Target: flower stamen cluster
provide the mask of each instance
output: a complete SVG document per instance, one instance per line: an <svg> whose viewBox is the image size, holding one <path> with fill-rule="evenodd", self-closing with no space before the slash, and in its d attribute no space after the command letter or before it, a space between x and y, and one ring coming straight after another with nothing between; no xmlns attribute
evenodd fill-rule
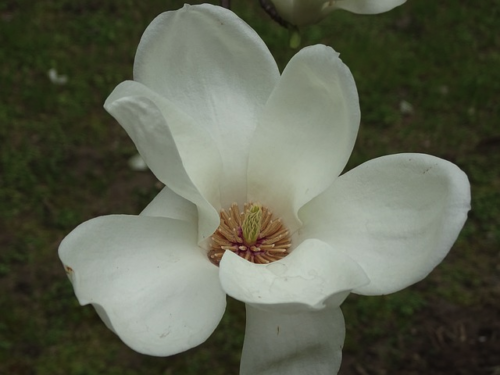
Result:
<svg viewBox="0 0 500 375"><path fill-rule="evenodd" d="M267 264L281 259L288 255L291 244L288 228L284 227L280 219L273 219L273 214L265 207L258 204L249 203L245 203L243 211L240 211L238 204L233 203L227 212L225 209L220 211L220 225L211 238L210 250L208 254L210 261L218 266L224 253L228 250L251 262L258 264Z"/></svg>

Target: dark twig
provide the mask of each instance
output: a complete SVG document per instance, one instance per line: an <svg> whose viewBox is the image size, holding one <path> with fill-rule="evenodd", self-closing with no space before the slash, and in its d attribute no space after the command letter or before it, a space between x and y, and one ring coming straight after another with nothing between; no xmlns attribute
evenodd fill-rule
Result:
<svg viewBox="0 0 500 375"><path fill-rule="evenodd" d="M221 0L220 3L221 7L228 8L226 9L231 9L231 0Z"/></svg>
<svg viewBox="0 0 500 375"><path fill-rule="evenodd" d="M276 22L283 27L288 29L291 25L283 19L281 18L273 4L268 0L259 0L261 6L268 15Z"/></svg>

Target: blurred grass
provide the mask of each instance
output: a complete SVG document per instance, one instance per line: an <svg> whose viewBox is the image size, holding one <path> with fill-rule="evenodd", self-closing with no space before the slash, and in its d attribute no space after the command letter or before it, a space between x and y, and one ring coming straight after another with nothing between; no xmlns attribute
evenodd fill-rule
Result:
<svg viewBox="0 0 500 375"><path fill-rule="evenodd" d="M8 1L0 3L0 162L0 227L0 374L236 374L244 331L244 309L232 300L220 327L207 343L184 354L165 359L142 356L131 351L104 327L91 307L79 307L55 252L61 239L78 224L93 217L111 213L138 213L160 189L151 173L131 172L125 161L136 152L126 134L101 107L106 97L119 82L131 78L133 59L140 36L150 21L160 12L181 7L181 1L94 0ZM348 330L342 373L363 373L352 361L371 364L368 374L403 373L410 367L431 374L441 373L433 362L447 357L431 346L434 333L427 330L446 325L440 319L451 311L464 313L459 317L481 320L490 315L499 317L500 167L499 96L500 88L500 37L496 30L500 11L484 3L471 3L455 0L413 0L389 13L370 17L338 11L322 23L303 31L303 45L322 43L333 46L353 72L358 86L362 109L362 124L356 148L347 168L388 153L419 152L440 156L457 164L468 174L472 184L474 210L449 257L423 282L395 295L373 298L351 296L343 306ZM255 2L233 1L234 10L262 35L282 69L293 54L287 47L287 32L271 23ZM50 67L69 77L66 85L53 85L46 76ZM411 104L414 112L405 114L400 111L401 100ZM487 351L474 347L469 356L491 355ZM428 346L430 351L423 350L418 361L411 350ZM494 373L469 370L465 373Z"/></svg>

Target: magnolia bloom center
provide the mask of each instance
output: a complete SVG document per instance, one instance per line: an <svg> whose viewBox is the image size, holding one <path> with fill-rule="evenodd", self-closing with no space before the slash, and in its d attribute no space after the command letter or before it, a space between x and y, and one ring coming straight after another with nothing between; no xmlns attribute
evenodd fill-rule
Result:
<svg viewBox="0 0 500 375"><path fill-rule="evenodd" d="M211 238L210 248L208 255L211 262L217 265L219 264L225 251L231 251L249 261L258 264L267 264L281 259L288 255L291 246L290 235L288 229L284 227L280 219L273 219L273 214L265 207L259 204L245 203L243 211L240 211L238 204L233 203L227 212L225 209L220 211L220 225Z"/></svg>

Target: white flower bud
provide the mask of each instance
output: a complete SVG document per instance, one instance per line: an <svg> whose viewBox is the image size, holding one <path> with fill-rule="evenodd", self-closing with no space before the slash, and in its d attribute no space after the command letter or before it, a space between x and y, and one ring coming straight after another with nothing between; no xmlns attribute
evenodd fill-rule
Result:
<svg viewBox="0 0 500 375"><path fill-rule="evenodd" d="M331 12L337 9L343 9L354 13L363 14L376 14L388 11L402 4L407 0L314 0L271 0L271 1L280 17L287 22L295 26L307 26L319 22Z"/></svg>

